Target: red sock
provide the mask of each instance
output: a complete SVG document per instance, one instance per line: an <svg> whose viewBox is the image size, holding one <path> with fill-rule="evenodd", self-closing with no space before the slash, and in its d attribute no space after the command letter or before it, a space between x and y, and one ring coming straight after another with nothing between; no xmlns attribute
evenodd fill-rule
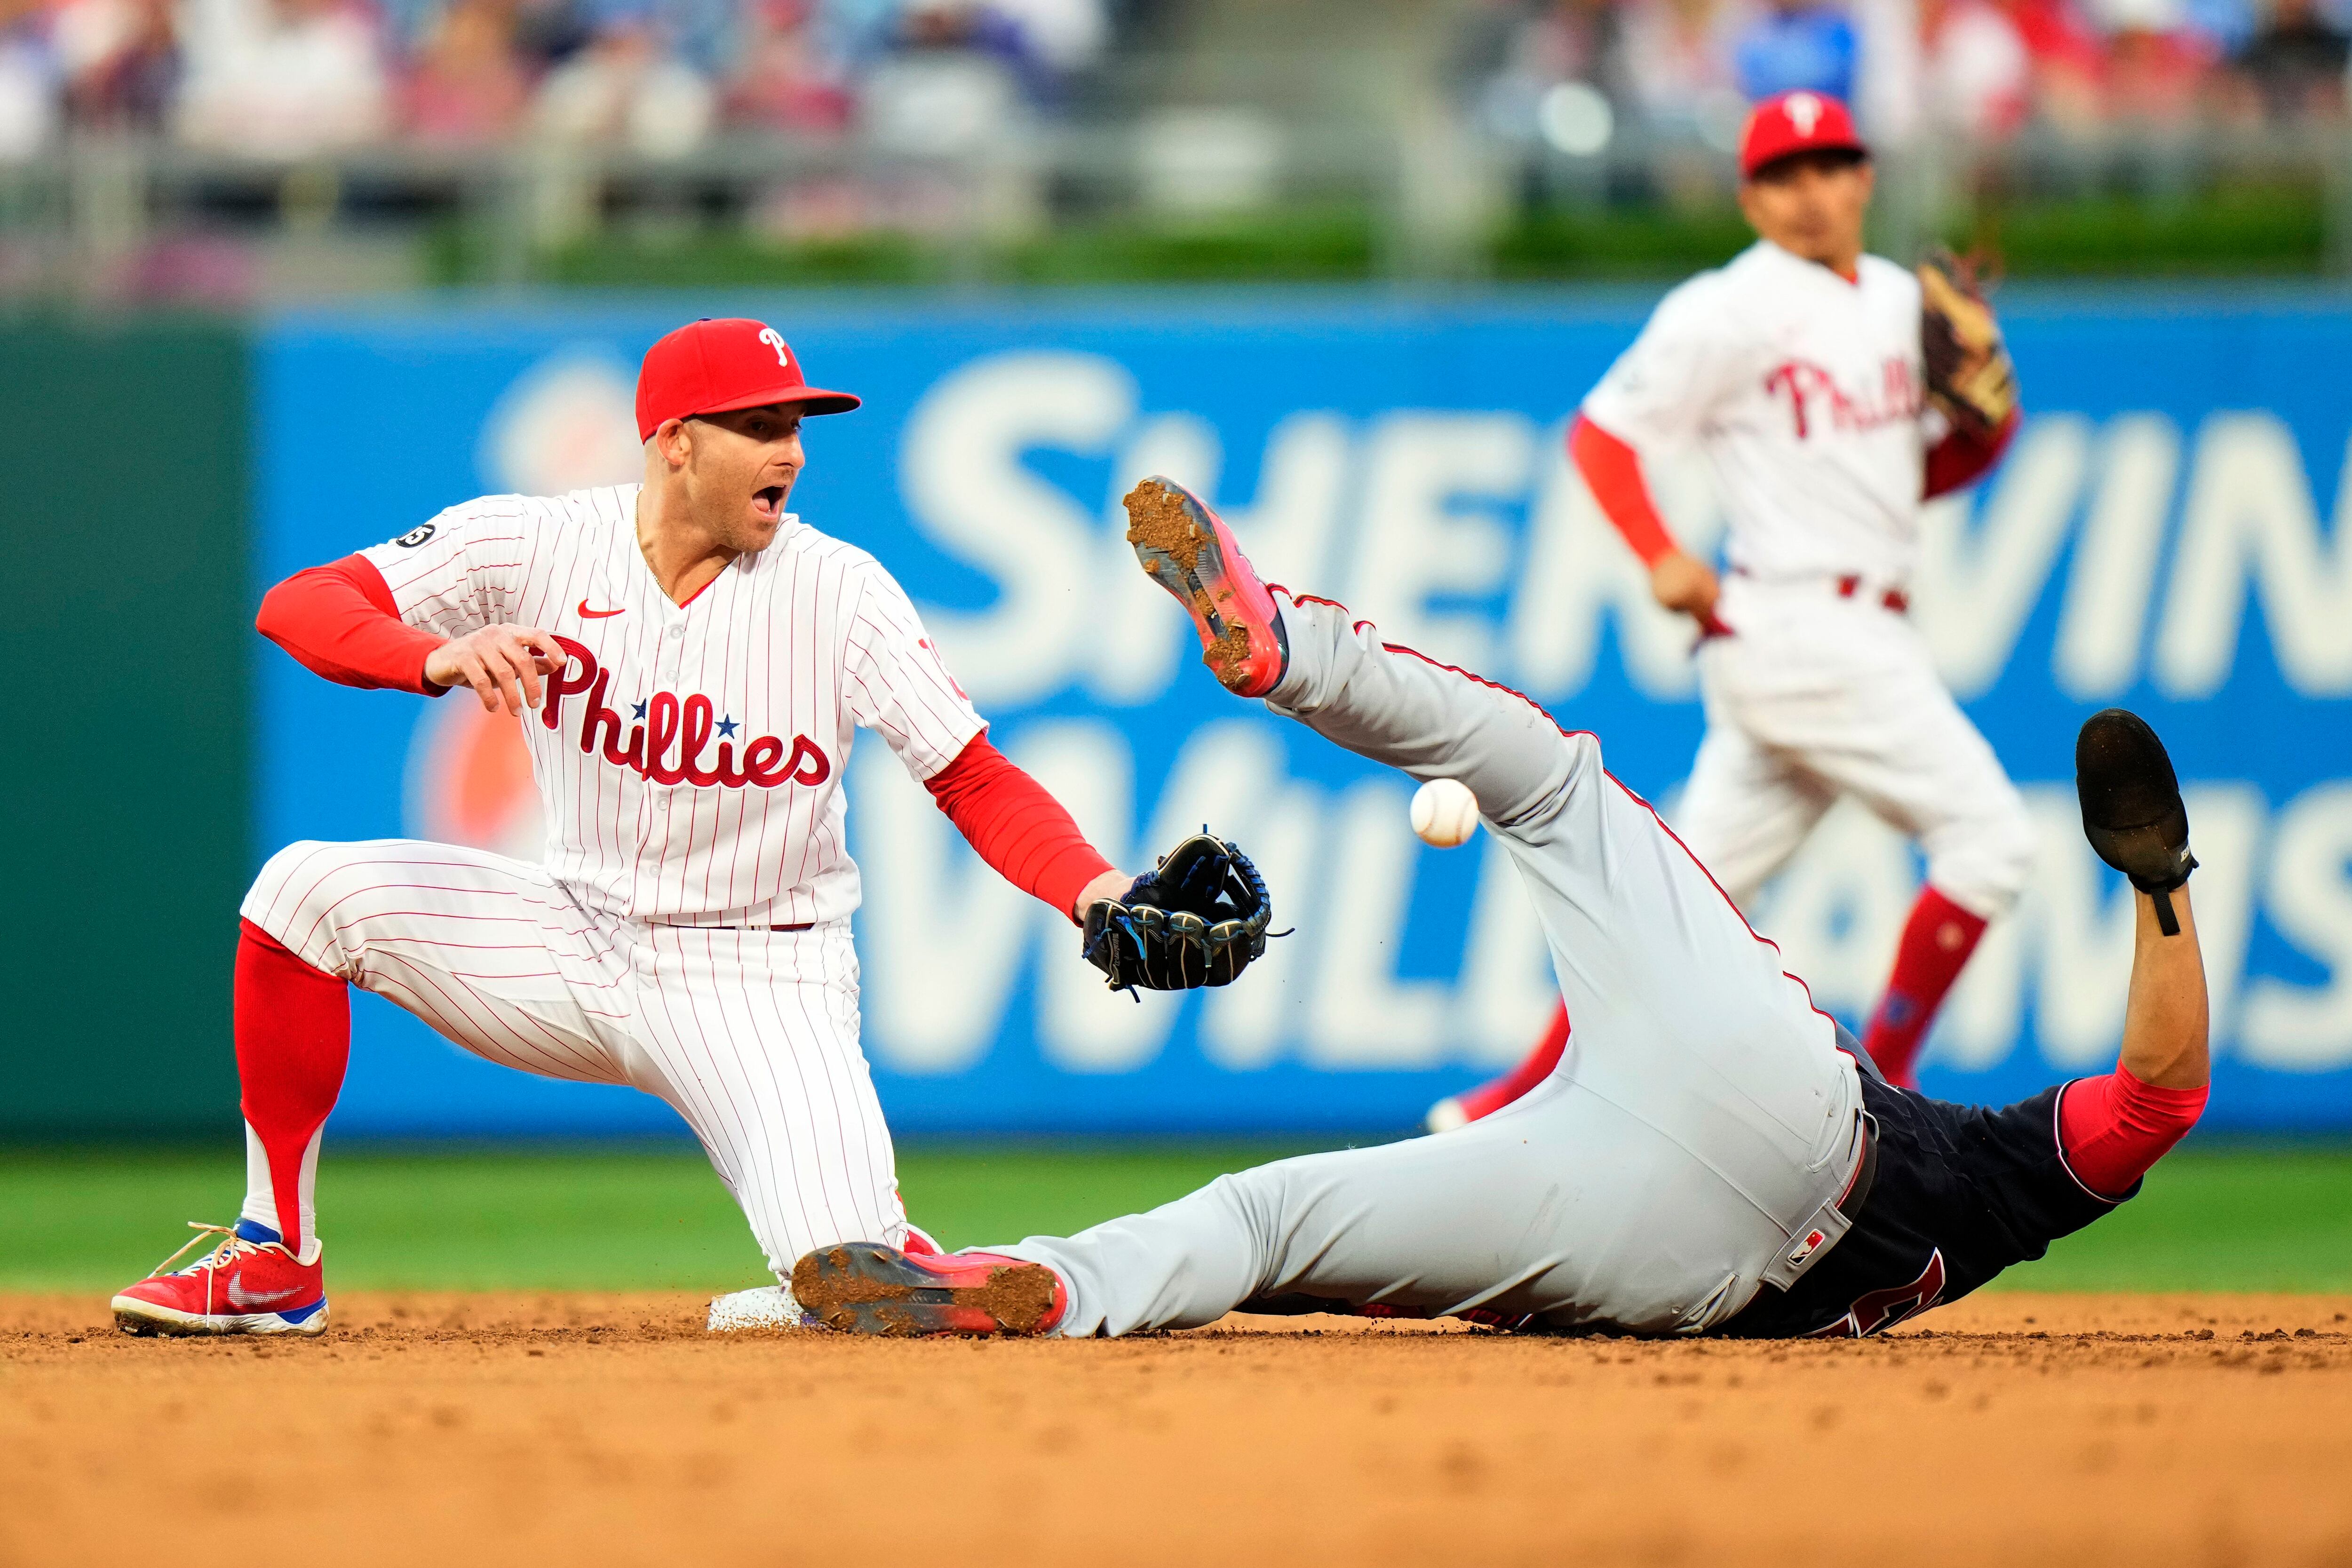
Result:
<svg viewBox="0 0 2352 1568"><path fill-rule="evenodd" d="M1559 1061L1571 1029L1564 1002L1558 1006L1546 1032L1527 1057L1509 1073L1461 1095L1460 1102L1467 1118L1475 1121L1519 1099L1549 1076Z"/></svg>
<svg viewBox="0 0 2352 1568"><path fill-rule="evenodd" d="M1904 1087L1916 1087L1915 1060L1925 1033L1985 930L1987 922L1930 886L1922 890L1907 920L1885 993L1861 1043L1889 1081Z"/></svg>
<svg viewBox="0 0 2352 1568"><path fill-rule="evenodd" d="M245 1121L263 1144L283 1241L299 1257L302 1251L300 1177L307 1149L337 1100L348 1063L350 1034L348 987L342 980L309 965L259 927L242 920L234 992L234 1030Z"/></svg>

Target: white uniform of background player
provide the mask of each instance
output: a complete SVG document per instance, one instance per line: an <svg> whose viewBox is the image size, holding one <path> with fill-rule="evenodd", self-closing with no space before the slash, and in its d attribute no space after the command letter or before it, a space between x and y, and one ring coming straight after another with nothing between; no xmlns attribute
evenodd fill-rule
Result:
<svg viewBox="0 0 2352 1568"><path fill-rule="evenodd" d="M1948 430L1927 396L1920 284L1912 271L1860 250L1870 167L1842 104L1799 91L1757 105L1744 137L1742 206L1761 237L1732 261L1676 287L1582 404L1570 447L1598 502L1651 568L1659 601L1693 615L1706 631L1697 658L1707 727L1675 821L1681 837L1738 904L1748 907L1840 795L1851 795L1923 847L1928 882L1906 923L1893 975L1862 1039L1890 1079L1908 1085L1923 1032L1989 921L2011 910L2028 881L2035 836L2021 798L1986 741L1952 700L1907 612L1925 494L1969 481L1996 460L2015 423L1986 440ZM1641 473L1643 464L1694 449L1707 458L1728 522L1727 574L1720 580L1667 537ZM1432 1108L1433 1130L1486 1115L1541 1082L1559 1058L1568 1026L1556 1015L1550 1033L1512 1073Z"/></svg>
<svg viewBox="0 0 2352 1568"><path fill-rule="evenodd" d="M1926 396L1920 282L1910 270L1859 250L1859 221L1870 187L1859 144L1835 100L1797 92L1759 106L1748 131L1747 209L1764 237L1728 265L1676 288L1582 405L1585 420L1645 456L1695 447L1709 458L1728 521L1727 567L1714 617L1729 634L1707 637L1697 658L1707 726L1676 820L1685 841L1743 906L1786 861L1839 795L1852 795L1923 847L1929 881L1887 992L1864 1039L1892 1076L1907 1082L1920 1034L1986 922L2013 908L2029 877L2034 836L2021 799L1989 745L1952 700L1907 614L1925 490L1954 482L1928 462L1931 441L1958 445ZM1788 227L1809 181L1820 189L1821 228ZM1967 478L1997 458L1999 444L1961 454ZM1854 230L1849 257L1839 225L1849 209Z"/></svg>
<svg viewBox="0 0 2352 1568"><path fill-rule="evenodd" d="M1727 267L1678 287L1582 405L1586 418L1646 454L1696 447L1710 459L1728 520L1727 574L1716 614L1733 634L1707 638L1697 658L1708 725L1676 821L1685 840L1743 905L1790 856L1839 794L1851 794L1923 845L1933 886L1984 919L2007 911L2023 889L2033 841L2021 801L1988 744L1945 689L1918 631L1903 612L1916 564L1925 437L1918 281L1904 268L1864 255L1854 283L1761 240Z"/></svg>

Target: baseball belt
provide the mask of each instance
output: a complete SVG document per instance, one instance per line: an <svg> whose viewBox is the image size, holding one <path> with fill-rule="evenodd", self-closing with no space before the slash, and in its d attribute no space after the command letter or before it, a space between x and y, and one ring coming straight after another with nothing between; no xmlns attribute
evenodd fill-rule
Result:
<svg viewBox="0 0 2352 1568"><path fill-rule="evenodd" d="M1846 1190L1834 1206L1850 1221L1857 1219L1865 1205L1874 1183L1878 1163L1878 1131L1874 1118L1865 1111L1862 1113L1862 1152Z"/></svg>
<svg viewBox="0 0 2352 1568"><path fill-rule="evenodd" d="M1895 614L1907 615L1910 605L1907 591L1899 586L1880 587L1859 574L1847 574L1818 579L1800 578L1764 579L1744 567L1735 566L1730 569L1732 575L1747 578L1768 586L1780 586L1817 581L1824 584L1840 598L1864 598Z"/></svg>

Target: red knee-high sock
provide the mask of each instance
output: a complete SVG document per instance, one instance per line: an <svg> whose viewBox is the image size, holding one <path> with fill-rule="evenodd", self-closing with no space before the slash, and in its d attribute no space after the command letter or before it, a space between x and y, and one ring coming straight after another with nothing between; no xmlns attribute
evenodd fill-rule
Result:
<svg viewBox="0 0 2352 1568"><path fill-rule="evenodd" d="M1986 929L1986 921L1930 886L1923 889L1907 920L1887 988L1869 1024L1862 1044L1890 1081L1907 1088L1916 1085L1915 1060L1926 1031Z"/></svg>
<svg viewBox="0 0 2352 1568"><path fill-rule="evenodd" d="M1571 1030L1564 1002L1558 1006L1546 1031L1528 1056L1507 1074L1461 1095L1461 1103L1468 1120L1478 1120L1517 1100L1548 1078L1559 1064Z"/></svg>
<svg viewBox="0 0 2352 1568"><path fill-rule="evenodd" d="M336 1102L348 1063L350 1034L348 988L344 981L309 965L259 927L243 920L235 974L234 1030L245 1120L264 1146L280 1230L288 1248L299 1256L307 1239L301 1234L301 1170L310 1143Z"/></svg>

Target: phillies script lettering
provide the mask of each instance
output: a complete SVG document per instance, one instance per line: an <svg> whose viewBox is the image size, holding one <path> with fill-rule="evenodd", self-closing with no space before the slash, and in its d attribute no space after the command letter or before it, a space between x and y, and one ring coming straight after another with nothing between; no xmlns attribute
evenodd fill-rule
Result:
<svg viewBox="0 0 2352 1568"><path fill-rule="evenodd" d="M1778 365L1764 380L1767 393L1787 394L1798 437L1804 440L1824 417L1832 429L1864 432L1895 422L1917 419L1925 405L1922 392L1907 361L1891 357L1883 363L1881 388L1855 395L1839 386L1828 369L1808 361L1791 360Z"/></svg>
<svg viewBox="0 0 2352 1568"><path fill-rule="evenodd" d="M708 767L702 758L717 729L716 712L709 697L658 691L647 701L646 719L630 725L624 741L621 715L605 702L611 677L590 649L572 638L557 637L572 661L550 679L540 721L550 730L561 729L562 699L585 694L586 707L579 738L583 753L601 752L607 762L629 768L658 784L773 788L788 783L814 786L832 776L832 763L821 748L804 736L795 736L789 746L774 735L755 737L744 746L739 764L731 740L719 739Z"/></svg>

